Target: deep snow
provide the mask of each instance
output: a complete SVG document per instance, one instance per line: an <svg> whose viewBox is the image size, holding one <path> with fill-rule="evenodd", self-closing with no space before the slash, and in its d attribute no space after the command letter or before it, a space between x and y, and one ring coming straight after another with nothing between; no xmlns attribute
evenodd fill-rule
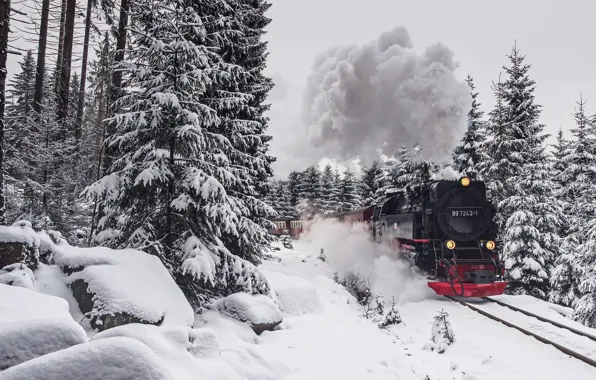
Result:
<svg viewBox="0 0 596 380"><path fill-rule="evenodd" d="M0 333L12 337L19 327L31 350L20 349L19 356L29 360L0 373L0 379L81 379L98 378L121 379L165 379L188 380L199 378L223 380L313 380L409 379L426 380L578 379L596 379L596 369L458 304L439 297L426 287L426 281L382 248L368 243L362 233L342 234L338 226L327 226L294 243L294 251L283 248L270 253L278 258L264 262L259 268L271 284L273 302L251 304L250 297L234 296L247 305L246 312L257 319L256 310L274 316L281 312L284 320L275 330L256 335L249 325L219 313L216 308L195 317L193 327L183 318L162 326L131 324L96 333L87 329L87 335L77 324L82 316L66 285L67 279L56 266L40 265L33 282L34 289L0 284ZM388 308L392 299L396 300L403 323L383 329L364 317L363 309L344 288L333 280L336 270L340 276L353 268L370 277L374 293L383 293ZM592 342L497 305L480 303L479 307L488 308L511 321L595 358L596 344ZM500 296L502 301L596 334L594 330L581 326L565 317L569 310L529 297ZM433 318L440 311L446 311L456 340L441 354L432 349ZM86 252L96 265L123 265L134 265L133 256L119 257L103 250ZM55 320L73 339L59 339L42 331ZM42 356L39 345L55 342L59 350ZM328 262L317 259L322 246ZM163 300L168 295L161 291L158 298ZM76 252L64 252L63 259Z"/></svg>

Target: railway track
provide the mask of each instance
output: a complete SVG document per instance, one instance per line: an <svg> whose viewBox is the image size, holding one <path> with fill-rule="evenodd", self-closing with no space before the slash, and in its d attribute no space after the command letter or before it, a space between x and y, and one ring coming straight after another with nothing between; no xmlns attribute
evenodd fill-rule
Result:
<svg viewBox="0 0 596 380"><path fill-rule="evenodd" d="M551 345L560 351L585 363L596 368L596 360L581 354L571 349L514 324L466 302L451 296L445 296L445 298L469 308L474 311L478 312L480 314L521 332L526 335L531 336L545 344ZM584 332L537 315L533 313L523 310L511 305L492 299L484 297L487 300L537 319L543 322L549 323L560 328L570 331L576 334L590 339L596 342L596 336Z"/></svg>

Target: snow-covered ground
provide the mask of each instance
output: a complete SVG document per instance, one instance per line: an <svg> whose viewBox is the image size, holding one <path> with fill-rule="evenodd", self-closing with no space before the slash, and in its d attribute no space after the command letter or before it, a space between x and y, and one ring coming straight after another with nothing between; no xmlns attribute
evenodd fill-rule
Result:
<svg viewBox="0 0 596 380"><path fill-rule="evenodd" d="M283 321L273 330L257 335L249 325L220 312L218 307L196 317L191 328L185 318L172 318L171 314L185 316L184 307L163 306L167 322L160 326L130 324L98 332L79 325L83 316L67 285L70 279L56 266L41 265L31 282L33 286L18 287L0 284L0 342L0 380L17 379L167 379L186 380L201 378L228 380L320 380L407 379L418 380L589 379L596 379L596 369L499 323L493 321L463 306L435 296L422 279L387 252L367 242L363 234L343 234L334 226L328 226L294 243L293 251L280 247L271 253L276 258L264 262L259 268L267 278L273 290L272 296L278 306L264 296L255 297L254 303L248 295L230 297L228 301L236 304L232 311L266 323L283 316ZM332 278L337 271L340 276L352 268L370 277L373 293L383 293L387 306L394 297L403 322L382 330L371 320L365 318L363 309L352 295ZM596 343L496 305L483 303L478 307L486 308L511 321L592 357L596 357ZM501 301L596 334L593 330L578 325L563 316L568 310L528 297L501 296ZM440 311L446 311L456 340L440 354L432 340L433 318ZM84 254L98 258L92 265L101 266L131 264L107 251L90 249ZM128 291L120 296L135 299L134 310L162 313L157 303ZM58 261L77 256L74 248L61 245L62 255L57 255ZM155 269L151 261L143 259L146 265L136 266L136 271L151 270L156 276L163 272ZM325 249L326 263L318 259L321 247ZM102 285L111 283L98 272ZM165 302L167 297L161 292L157 297ZM170 299L180 300L177 292ZM117 293L120 285L109 289ZM12 353L2 360L5 351ZM164 278L157 283L169 284Z"/></svg>

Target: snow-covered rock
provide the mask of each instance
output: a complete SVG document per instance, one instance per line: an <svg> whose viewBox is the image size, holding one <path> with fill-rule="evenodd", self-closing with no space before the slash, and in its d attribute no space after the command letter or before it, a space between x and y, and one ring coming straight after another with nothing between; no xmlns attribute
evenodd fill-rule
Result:
<svg viewBox="0 0 596 380"><path fill-rule="evenodd" d="M69 310L69 306L67 301L61 298L39 293L33 290L24 288L0 284L0 324L16 322L25 322L43 318L72 320Z"/></svg>
<svg viewBox="0 0 596 380"><path fill-rule="evenodd" d="M267 330L271 331L284 320L281 311L271 298L263 295L251 295L247 293L239 292L218 300L213 303L213 308L217 310L224 315L237 320L249 324L256 334L260 334Z"/></svg>
<svg viewBox="0 0 596 380"><path fill-rule="evenodd" d="M34 284L35 280L35 276L33 272L25 264L21 263L17 263L6 266L0 270L0 284L4 284L14 286L22 287L30 289L35 289Z"/></svg>
<svg viewBox="0 0 596 380"><path fill-rule="evenodd" d="M190 327L193 323L194 313L189 303L167 270L158 258L137 250L114 250L102 247L94 248L74 248L61 241L61 247L55 248L54 261L68 274L67 281L82 312L88 314L92 326L100 331L117 326L132 323L165 324L176 324Z"/></svg>
<svg viewBox="0 0 596 380"><path fill-rule="evenodd" d="M5 267L11 264L19 263L23 263L32 269L36 269L39 262L40 254L39 250L40 244L40 239L38 234L33 230L30 222L26 221L19 221L10 226L0 226L0 268Z"/></svg>
<svg viewBox="0 0 596 380"><path fill-rule="evenodd" d="M218 358L220 354L219 347L215 334L210 328L193 329L181 326L163 326L159 327L151 325L135 324L116 327L99 333L93 337L92 341L117 337L127 337L132 338L143 343L167 363L176 379L197 378L209 378L208 374L201 367L201 361L196 359L203 359Z"/></svg>
<svg viewBox="0 0 596 380"><path fill-rule="evenodd" d="M165 361L144 344L134 339L126 337L113 337L111 338L101 339L78 345L30 360L10 368L0 373L0 380L84 380L129 380L133 379L154 380L176 380Z"/></svg>
<svg viewBox="0 0 596 380"><path fill-rule="evenodd" d="M60 318L56 319L40 319L0 324L0 371L35 358L73 346L87 341L87 336L83 328L73 320Z"/></svg>
<svg viewBox="0 0 596 380"><path fill-rule="evenodd" d="M14 366L25 361L87 341L87 336L83 328L73 320L69 313L67 301L60 298L42 294L26 288L0 284L0 370Z"/></svg>
<svg viewBox="0 0 596 380"><path fill-rule="evenodd" d="M285 314L291 316L297 316L307 314L318 314L324 312L324 309L314 286L308 281L301 277L286 275L280 272L268 271L263 271L268 279L270 285L275 292L280 309Z"/></svg>

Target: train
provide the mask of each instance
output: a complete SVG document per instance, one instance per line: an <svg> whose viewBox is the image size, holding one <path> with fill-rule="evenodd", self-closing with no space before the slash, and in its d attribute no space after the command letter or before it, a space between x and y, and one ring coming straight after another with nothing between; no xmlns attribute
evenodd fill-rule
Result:
<svg viewBox="0 0 596 380"><path fill-rule="evenodd" d="M419 186L409 187L388 195L376 204L326 217L343 223L362 225L374 242L390 246L412 265L427 275L428 285L437 295L467 297L485 297L503 294L507 284L504 280L505 266L501 258L497 227L494 219L497 208L487 199L486 183L463 176L457 180L439 180L429 181ZM272 220L277 225L274 234L287 234L298 240L310 227L312 222L287 218L283 220Z"/></svg>

